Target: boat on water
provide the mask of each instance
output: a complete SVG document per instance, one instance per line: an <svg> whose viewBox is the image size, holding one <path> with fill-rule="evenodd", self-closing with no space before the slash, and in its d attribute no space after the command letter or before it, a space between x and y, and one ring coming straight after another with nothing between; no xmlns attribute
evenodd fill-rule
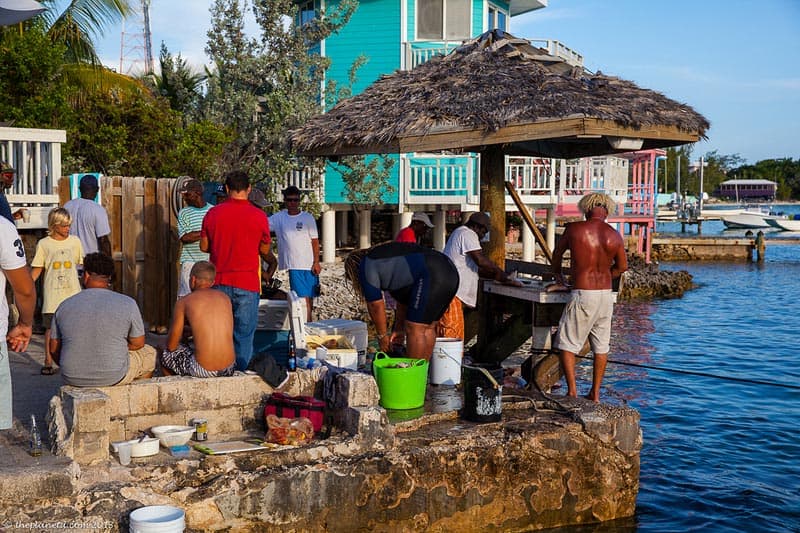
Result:
<svg viewBox="0 0 800 533"><path fill-rule="evenodd" d="M800 215L794 215L790 217L782 217L772 218L768 219L769 224L786 231L800 232Z"/></svg>
<svg viewBox="0 0 800 533"><path fill-rule="evenodd" d="M763 205L747 207L737 212L719 216L725 226L730 229L757 229L773 227L772 221L777 222L786 217L773 211L770 206Z"/></svg>

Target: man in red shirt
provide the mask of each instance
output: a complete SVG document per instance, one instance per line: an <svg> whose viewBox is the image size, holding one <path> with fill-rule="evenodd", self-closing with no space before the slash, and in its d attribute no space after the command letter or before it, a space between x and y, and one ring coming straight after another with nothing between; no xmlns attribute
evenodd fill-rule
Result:
<svg viewBox="0 0 800 533"><path fill-rule="evenodd" d="M201 231L200 250L210 253L210 260L216 267L215 287L228 295L231 300L234 320L234 347L236 354L236 369L242 371L246 370L252 357L254 332L256 328L260 293L259 266L259 256L270 266L264 274L264 279L269 282L277 267L277 261L271 250L269 224L265 214L247 200L251 189L248 175L239 169L226 173L224 182L228 198L208 211L203 220Z"/></svg>
<svg viewBox="0 0 800 533"><path fill-rule="evenodd" d="M426 213L422 212L415 212L411 219L411 223L400 231L397 235L395 239L396 242L406 242L419 244L419 241L429 229L434 227Z"/></svg>

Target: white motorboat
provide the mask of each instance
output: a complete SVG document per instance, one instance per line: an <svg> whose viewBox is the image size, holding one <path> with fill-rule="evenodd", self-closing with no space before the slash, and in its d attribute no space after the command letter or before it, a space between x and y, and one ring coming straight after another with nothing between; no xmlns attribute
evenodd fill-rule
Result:
<svg viewBox="0 0 800 533"><path fill-rule="evenodd" d="M794 215L793 217L777 218L773 221L782 229L786 231L800 232L800 215Z"/></svg>
<svg viewBox="0 0 800 533"><path fill-rule="evenodd" d="M719 216L725 226L730 229L756 229L774 227L769 221L775 220L779 220L783 217L772 212L769 206L757 206L753 207L749 207L737 213Z"/></svg>

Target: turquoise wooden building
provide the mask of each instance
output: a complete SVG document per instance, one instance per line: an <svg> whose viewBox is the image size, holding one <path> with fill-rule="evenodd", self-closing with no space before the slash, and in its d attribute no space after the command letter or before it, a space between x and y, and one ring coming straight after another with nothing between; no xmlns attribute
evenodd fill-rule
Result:
<svg viewBox="0 0 800 533"><path fill-rule="evenodd" d="M512 17L547 7L547 0L360 0L358 8L347 25L337 34L313 45L313 51L331 59L331 66L327 73L328 80L346 87L351 66L363 55L367 62L359 69L352 93L358 94L382 75L401 69L411 69L437 55L446 54L466 40L492 29L513 32ZM404 153L391 155L395 161L391 176L394 191L383 196L384 205L395 212L394 231L408 224L414 211L425 211L432 214L434 248L443 249L445 239L445 215L449 210L474 211L479 208L479 154ZM506 166L508 179L514 181L524 202L533 209L547 209L548 219L554 218L559 204L574 202L581 191L603 189L617 192L619 202L624 203L628 172L627 161L614 158L592 158L572 162L526 157L508 157ZM320 182L319 196L326 206L322 223L323 261L333 261L336 244L346 241L350 208L341 177L332 165L328 165ZM582 67L583 57L557 41L533 38L532 43L574 65ZM340 0L310 0L298 3L300 24L310 20L320 11L334 9ZM370 212L362 212L358 218L358 246L370 245ZM523 231L524 258L533 258L533 238L529 231ZM298 174L297 185L303 188L303 175ZM506 209L516 210L509 197ZM554 241L554 234L549 231L548 240Z"/></svg>

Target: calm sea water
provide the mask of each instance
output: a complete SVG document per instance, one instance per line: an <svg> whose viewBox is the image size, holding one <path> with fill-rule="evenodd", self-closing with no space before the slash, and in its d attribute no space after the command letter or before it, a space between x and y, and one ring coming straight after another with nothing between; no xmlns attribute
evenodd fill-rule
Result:
<svg viewBox="0 0 800 533"><path fill-rule="evenodd" d="M694 376L609 363L604 384L603 399L613 403L626 403L640 411L644 441L641 457L640 489L636 517L596 526L563 528L559 531L634 531L638 532L693 531L735 532L746 531L800 531L800 390L777 386L781 383L800 387L800 245L768 246L765 263L662 263L663 270L688 270L699 287L678 299L619 304L616 308L610 359L678 370L688 370L717 375L721 378ZM719 221L703 224L703 235L731 235ZM581 392L590 384L590 364L583 364L579 372ZM724 376L766 381L776 386L729 381ZM678 224L658 226L658 232L679 231ZM782 206L786 212L800 213L800 206Z"/></svg>

